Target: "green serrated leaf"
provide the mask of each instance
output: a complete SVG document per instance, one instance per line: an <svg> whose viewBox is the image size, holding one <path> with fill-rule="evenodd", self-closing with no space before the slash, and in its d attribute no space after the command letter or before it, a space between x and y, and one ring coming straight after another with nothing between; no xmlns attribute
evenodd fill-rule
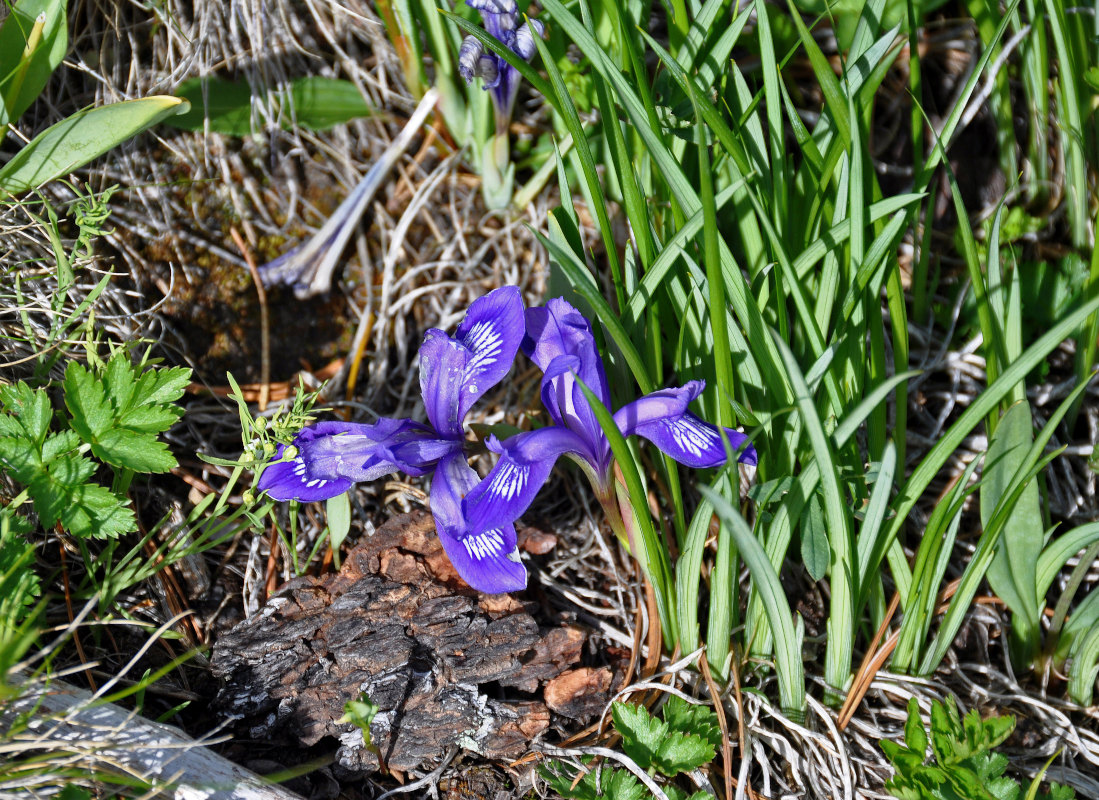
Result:
<svg viewBox="0 0 1099 800"><path fill-rule="evenodd" d="M919 704L915 697L911 697L908 704L908 714L905 727L905 741L908 749L919 755L921 762L928 747L928 740L919 711Z"/></svg>
<svg viewBox="0 0 1099 800"><path fill-rule="evenodd" d="M670 730L699 736L712 745L716 749L722 745L722 736L718 716L709 706L689 703L678 696L671 695L662 709L662 715Z"/></svg>
<svg viewBox="0 0 1099 800"><path fill-rule="evenodd" d="M134 513L125 500L118 497L105 487L92 483L84 483L74 488L69 498L69 504L61 510L61 525L74 536L81 538L115 538L120 535L134 531L137 527Z"/></svg>
<svg viewBox="0 0 1099 800"><path fill-rule="evenodd" d="M168 472L178 464L165 443L146 433L123 428L116 428L103 433L91 447L92 453L103 462L113 466L126 468L139 473L159 473Z"/></svg>
<svg viewBox="0 0 1099 800"><path fill-rule="evenodd" d="M162 405L174 403L182 397L186 388L190 382L192 373L191 369L180 367L168 368L150 369L143 372L139 377L133 395L133 407L140 407L146 404L158 404Z"/></svg>
<svg viewBox="0 0 1099 800"><path fill-rule="evenodd" d="M65 395L65 402L71 416L71 425L84 441L94 445L100 434L110 429L115 418L114 411L103 386L89 370L74 360L67 366L63 383Z"/></svg>
<svg viewBox="0 0 1099 800"><path fill-rule="evenodd" d="M930 729L932 750L938 763L944 765L957 763L972 754L964 743L964 731L953 698L948 698L947 704L932 703Z"/></svg>
<svg viewBox="0 0 1099 800"><path fill-rule="evenodd" d="M30 484L42 471L41 451L30 445L26 439L7 436L0 436L0 466L17 482L24 485Z"/></svg>
<svg viewBox="0 0 1099 800"><path fill-rule="evenodd" d="M661 743L654 764L660 772L670 777L695 769L711 762L715 757L715 746L699 736L670 731Z"/></svg>
<svg viewBox="0 0 1099 800"><path fill-rule="evenodd" d="M1055 783L1051 783L1048 792L1040 792L1038 795L1039 800L1075 800L1076 796L1074 789L1070 786Z"/></svg>
<svg viewBox="0 0 1099 800"><path fill-rule="evenodd" d="M74 431L63 431L56 434L50 435L43 444L41 454L43 463L47 463L59 458L63 455L72 452L80 446L80 439Z"/></svg>
<svg viewBox="0 0 1099 800"><path fill-rule="evenodd" d="M135 377L134 370L129 358L124 353L114 353L102 371L100 379L104 386L106 394L117 413L131 408L135 387Z"/></svg>
<svg viewBox="0 0 1099 800"><path fill-rule="evenodd" d="M157 434L167 431L179 418L182 414L183 408L173 405L147 405L127 410L119 415L119 423L132 430L150 434Z"/></svg>
<svg viewBox="0 0 1099 800"><path fill-rule="evenodd" d="M668 735L667 725L662 721L652 717L644 707L619 702L612 704L612 717L615 728L622 737L622 745L624 750L641 768L646 770L655 765L662 744Z"/></svg>
<svg viewBox="0 0 1099 800"><path fill-rule="evenodd" d="M41 443L45 438L48 431L52 414L49 400L44 390L33 390L21 380L17 384L0 387L0 408L5 414L0 415L0 435L22 437L30 441Z"/></svg>
<svg viewBox="0 0 1099 800"><path fill-rule="evenodd" d="M190 370L183 368L147 370L138 377L125 351L113 355L103 370L94 373L74 362L67 367L64 384L66 404L72 416L72 428L90 445L94 455L109 465L142 473L159 473L171 470L177 463L165 444L157 439L157 435L167 430L182 415L182 409L174 402L180 398L190 378Z"/></svg>
<svg viewBox="0 0 1099 800"><path fill-rule="evenodd" d="M673 784L668 784L662 787L669 800L712 800L713 795L703 791L698 791L688 795L686 791Z"/></svg>
<svg viewBox="0 0 1099 800"><path fill-rule="evenodd" d="M44 527L50 528L59 522L71 534L78 537L114 537L136 529L136 520L126 501L101 485L86 482L96 471L96 464L89 459L74 453L67 453L48 463L28 485L28 490Z"/></svg>

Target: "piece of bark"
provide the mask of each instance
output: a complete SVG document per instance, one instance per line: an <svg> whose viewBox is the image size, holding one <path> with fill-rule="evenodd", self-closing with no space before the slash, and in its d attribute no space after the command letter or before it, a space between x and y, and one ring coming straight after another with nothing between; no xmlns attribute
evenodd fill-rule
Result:
<svg viewBox="0 0 1099 800"><path fill-rule="evenodd" d="M549 681L545 687L544 696L546 704L554 712L573 719L586 719L601 712L607 701L612 679L611 670L604 668L580 667L563 673Z"/></svg>
<svg viewBox="0 0 1099 800"><path fill-rule="evenodd" d="M309 748L328 737L339 742L335 763L352 774L378 769L377 757L363 747L361 733L351 723L339 723L345 703L364 694L380 709L370 729L387 765L403 771L436 763L454 744L496 759L516 758L549 726L549 712L543 702L503 689L513 687L528 693L578 662L585 636L574 628L540 629L527 604L510 595L481 596L460 580L442 551L429 514L416 512L392 519L350 553L340 574L291 580L258 613L221 637L214 649L212 669L225 682L214 704L221 714L239 719L238 729L249 738L277 739Z"/></svg>

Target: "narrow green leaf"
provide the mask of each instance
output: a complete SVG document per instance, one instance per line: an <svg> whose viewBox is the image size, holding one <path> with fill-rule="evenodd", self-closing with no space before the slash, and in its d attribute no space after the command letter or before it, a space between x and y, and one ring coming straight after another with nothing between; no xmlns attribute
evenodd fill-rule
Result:
<svg viewBox="0 0 1099 800"><path fill-rule="evenodd" d="M699 486L700 493L714 508L719 517L728 527L735 539L741 557L749 569L753 582L763 601L763 607L771 628L775 632L776 652L775 656L781 703L784 711L802 715L806 707L805 690L800 636L794 624L791 610L777 573L769 560L765 551L734 507L723 496L704 486Z"/></svg>

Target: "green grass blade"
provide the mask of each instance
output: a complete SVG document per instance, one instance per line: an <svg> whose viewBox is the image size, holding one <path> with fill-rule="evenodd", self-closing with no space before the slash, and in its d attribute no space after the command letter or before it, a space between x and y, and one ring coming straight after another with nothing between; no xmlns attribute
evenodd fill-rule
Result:
<svg viewBox="0 0 1099 800"><path fill-rule="evenodd" d="M796 360L787 345L776 337L776 342L794 390L796 403L812 448L815 462L819 465L823 504L829 533L830 607L827 625L828 643L824 668L824 678L835 690L842 690L846 685L850 675L854 641L854 599L858 592L854 571L856 567L850 521L835 465L836 460L813 401Z"/></svg>
<svg viewBox="0 0 1099 800"><path fill-rule="evenodd" d="M804 676L800 637L793 621L793 615L777 573L769 560L765 552L735 508L722 496L708 487L699 486L700 493L713 507L718 516L731 532L752 577L754 587L763 599L763 604L771 629L777 632L775 658L781 704L785 712L803 716L806 706Z"/></svg>
<svg viewBox="0 0 1099 800"><path fill-rule="evenodd" d="M982 418L995 408L1017 382L1022 379L1054 350L1088 315L1099 309L1099 297L1085 303L1068 314L1034 342L1021 356L1007 367L997 380L976 398L926 455L900 490L894 502L896 515L890 529L890 538L896 536L904 525L908 515L923 492L951 455Z"/></svg>
<svg viewBox="0 0 1099 800"><path fill-rule="evenodd" d="M640 551L633 554L652 582L665 644L669 649L678 641L677 621L673 611L676 607L675 598L675 585L667 549L654 527L647 501L647 496L630 447L616 425L610 411L604 406L592 391L577 377L577 382L607 438L625 483L624 489L632 507L641 537Z"/></svg>

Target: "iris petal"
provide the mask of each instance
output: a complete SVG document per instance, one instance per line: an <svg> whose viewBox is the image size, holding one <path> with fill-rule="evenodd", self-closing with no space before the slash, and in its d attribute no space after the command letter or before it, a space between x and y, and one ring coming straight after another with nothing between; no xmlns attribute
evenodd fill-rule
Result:
<svg viewBox="0 0 1099 800"><path fill-rule="evenodd" d="M635 428L634 433L651 441L662 451L680 463L693 468L709 468L721 466L727 462L727 454L719 431L723 429L734 451L749 441L745 434L729 428L721 429L702 420L687 411L678 417L670 417L643 423ZM757 454L753 445L747 444L738 457L738 462L752 465L757 465Z"/></svg>
<svg viewBox="0 0 1099 800"><path fill-rule="evenodd" d="M475 532L498 528L513 522L526 511L549 476L558 457L565 453L573 453L592 463L592 455L586 442L578 435L564 428L552 426L511 437L502 443L491 437L486 443L490 450L500 453L501 457L489 474L468 493L463 504L465 518L471 531Z"/></svg>
<svg viewBox="0 0 1099 800"><path fill-rule="evenodd" d="M519 559L514 526L510 524L472 533L462 512L462 498L478 483L478 477L460 452L455 452L440 462L436 470L431 489L430 502L441 544L459 575L474 589L487 593L511 592L525 589L528 574Z"/></svg>
<svg viewBox="0 0 1099 800"><path fill-rule="evenodd" d="M421 390L427 415L432 427L443 436L462 438L463 432L459 410L459 400L462 388L462 378L473 356L467 348L438 329L427 330L419 352L420 364Z"/></svg>
<svg viewBox="0 0 1099 800"><path fill-rule="evenodd" d="M273 463L265 468L257 485L258 490L266 492L272 498L279 501L294 500L305 502L312 502L329 499L345 492L351 487L353 482L348 479L328 479L318 478L310 474L305 460L300 455L293 460ZM282 457L285 447L280 444L277 457Z"/></svg>
<svg viewBox="0 0 1099 800"><path fill-rule="evenodd" d="M681 387L665 389L647 395L621 408L614 415L615 422L623 436L638 435L651 441L662 451L680 463L693 468L711 468L726 464L727 456L718 428L704 421L687 411L688 404L700 395L706 385L703 381L691 381ZM725 432L735 452L747 441L747 435L726 427ZM753 465L757 464L757 455L754 447L748 444L738 458L739 462Z"/></svg>
<svg viewBox="0 0 1099 800"><path fill-rule="evenodd" d="M574 371L596 395L604 405L609 405L610 399L605 371L588 320L562 297L547 301L546 306L526 309L526 327L527 335L522 344L523 349L544 372L548 372L553 361L563 355L573 356L579 361Z"/></svg>
<svg viewBox="0 0 1099 800"><path fill-rule="evenodd" d="M428 427L409 419L380 418L376 423L366 424L335 422L321 422L302 430L294 441L312 476L328 479L346 478L356 482L370 481L399 470L418 477L432 468L437 461L459 443L441 438Z"/></svg>
<svg viewBox="0 0 1099 800"><path fill-rule="evenodd" d="M458 410L458 420L463 419L474 403L508 374L514 361L524 335L524 319L522 297L518 287L508 286L495 290L473 302L454 336L471 354L462 374Z"/></svg>
<svg viewBox="0 0 1099 800"><path fill-rule="evenodd" d="M635 433L639 425L669 418L676 418L685 413L690 402L700 395L705 385L703 381L690 381L682 387L665 389L654 392L624 406L614 414L614 420L621 433L627 437Z"/></svg>

